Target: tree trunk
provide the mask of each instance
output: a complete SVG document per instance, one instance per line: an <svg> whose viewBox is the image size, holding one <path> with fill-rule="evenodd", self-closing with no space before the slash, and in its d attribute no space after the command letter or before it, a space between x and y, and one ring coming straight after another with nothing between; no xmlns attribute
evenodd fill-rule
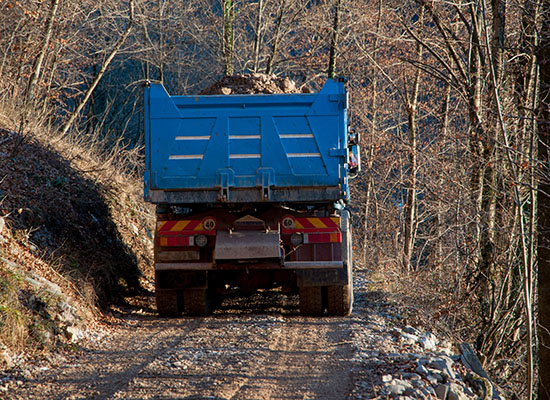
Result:
<svg viewBox="0 0 550 400"><path fill-rule="evenodd" d="M435 226L435 235L436 239L435 248L433 251L433 266L439 266L443 259L443 238L444 226L443 201L443 197L441 193L437 198L437 203ZM448 137L449 133L449 120L450 108L451 86L448 82L446 85L444 102L442 108L441 133L442 137ZM438 173L438 187L443 188L445 184L442 173Z"/></svg>
<svg viewBox="0 0 550 400"><path fill-rule="evenodd" d="M370 86L371 92L371 116L368 148L365 149L366 161L367 185L366 191L364 223L363 246L363 265L366 265L367 261L368 238L372 236L369 231L369 218L372 194L374 190L374 186L372 172L372 167L374 160L374 145L378 130L378 101L377 97L378 83L378 70L375 65L372 65ZM378 9L376 29L372 46L372 58L376 60L376 53L378 49L379 35L381 27L382 9L382 0L378 0Z"/></svg>
<svg viewBox="0 0 550 400"><path fill-rule="evenodd" d="M224 21L223 30L223 45L224 67L224 75L228 76L233 74L233 46L234 42L233 33L233 26L234 14L232 0L223 0L223 17Z"/></svg>
<svg viewBox="0 0 550 400"><path fill-rule="evenodd" d="M272 73L273 69L274 60L277 54L281 33L281 28L285 11L286 5L287 0L283 0L281 4L280 3L280 8L278 16L275 25L275 30L272 41L272 45L270 54L267 61L265 73L269 75Z"/></svg>
<svg viewBox="0 0 550 400"><path fill-rule="evenodd" d="M158 0L158 8L159 39L158 43L159 53L159 80L162 84L164 81L164 76L165 46L165 42L164 44L165 39L164 18L164 8L165 0Z"/></svg>
<svg viewBox="0 0 550 400"><path fill-rule="evenodd" d="M33 97L35 87L40 76L43 61L46 55L53 31L53 28L58 7L59 3L59 0L51 0L51 7L43 42L38 56L35 60L30 78L29 79L28 85L26 90L24 107L27 108L29 102Z"/></svg>
<svg viewBox="0 0 550 400"><path fill-rule="evenodd" d="M52 0L50 11L47 22L43 41L38 55L34 62L32 72L25 91L23 106L19 127L19 138L15 142L12 151L12 155L16 154L25 137L25 127L30 110L34 103L34 90L39 79L44 59L48 50L53 31L53 28L59 4L59 0Z"/></svg>
<svg viewBox="0 0 550 400"><path fill-rule="evenodd" d="M502 78L502 60L504 52L505 20L506 5L504 0L492 0L492 21L490 27L491 38L489 41L489 25L486 20L487 16L484 0L482 0L482 7L483 13L480 17L484 23L482 30L485 34L487 47L490 45L488 61L492 78L488 83L489 93L487 101L488 107L486 136L482 138L483 185L481 189L480 242L480 258L478 266L479 278L478 295L481 305L482 320L486 327L492 324L496 315L494 298L497 285L502 281L501 276L504 272L499 270L495 264L496 250L495 239L497 178L495 168L497 152L497 145L504 134L497 117L500 110L499 100L497 96ZM486 329L482 329L478 343L478 350L483 352L486 347L485 342L487 338Z"/></svg>
<svg viewBox="0 0 550 400"><path fill-rule="evenodd" d="M339 31L340 29L340 18L341 4L342 0L337 0L336 2L334 16L332 33L330 46L329 59L328 73L327 74L329 79L333 79L335 75L337 52Z"/></svg>
<svg viewBox="0 0 550 400"><path fill-rule="evenodd" d="M254 51L254 61L253 70L255 73L258 72L259 67L260 49L261 38L262 24L263 4L263 0L258 0L258 10L256 24L255 32Z"/></svg>
<svg viewBox="0 0 550 400"><path fill-rule="evenodd" d="M405 208L403 254L402 262L404 269L409 271L413 269L411 262L414 245L415 235L417 188L416 171L417 173L417 129L416 116L418 97L420 82L420 69L416 69L414 79L412 90L411 94L406 93L406 101L407 99L406 109L408 118L409 158L409 164L407 194ZM420 43L416 43L416 60L420 61L422 58L422 47ZM419 25L423 24L424 6L421 6Z"/></svg>
<svg viewBox="0 0 550 400"><path fill-rule="evenodd" d="M539 375L539 399L550 399L550 151L550 29L550 0L543 0L541 9L547 11L542 14L542 26L540 30L541 34L539 50L537 57L540 70L540 99L538 124L539 138L539 155L541 176L537 198L538 212L538 303Z"/></svg>

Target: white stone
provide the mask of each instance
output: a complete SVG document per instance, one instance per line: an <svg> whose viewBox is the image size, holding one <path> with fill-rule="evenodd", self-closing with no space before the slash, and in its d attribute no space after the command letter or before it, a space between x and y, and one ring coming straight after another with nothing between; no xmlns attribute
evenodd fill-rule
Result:
<svg viewBox="0 0 550 400"><path fill-rule="evenodd" d="M428 371L422 364L418 363L416 368L415 371L421 375L425 376L428 375Z"/></svg>
<svg viewBox="0 0 550 400"><path fill-rule="evenodd" d="M434 335L428 332L419 339L419 342L424 349L428 351L435 350L436 346L436 342L437 340Z"/></svg>
<svg viewBox="0 0 550 400"><path fill-rule="evenodd" d="M7 348L2 345L2 348L0 348L0 365L4 365L7 369L12 368L15 364L12 357Z"/></svg>
<svg viewBox="0 0 550 400"><path fill-rule="evenodd" d="M448 357L444 356L435 359L428 364L429 366L430 367L442 372L446 373L449 377L454 379L456 374L455 373L453 369L453 360Z"/></svg>
<svg viewBox="0 0 550 400"><path fill-rule="evenodd" d="M412 345L416 344L419 340L419 337L413 334L406 333L402 333L400 337L401 341L406 344Z"/></svg>
<svg viewBox="0 0 550 400"><path fill-rule="evenodd" d="M69 326L65 328L66 335L69 340L74 343L84 338L84 334L81 330L74 326Z"/></svg>
<svg viewBox="0 0 550 400"><path fill-rule="evenodd" d="M285 78L283 81L282 85L285 91L295 90L296 86L295 87L295 82L289 79L290 78Z"/></svg>
<svg viewBox="0 0 550 400"><path fill-rule="evenodd" d="M398 384L393 383L387 386L388 393L391 397L391 395L396 396L403 394L407 388L405 386Z"/></svg>

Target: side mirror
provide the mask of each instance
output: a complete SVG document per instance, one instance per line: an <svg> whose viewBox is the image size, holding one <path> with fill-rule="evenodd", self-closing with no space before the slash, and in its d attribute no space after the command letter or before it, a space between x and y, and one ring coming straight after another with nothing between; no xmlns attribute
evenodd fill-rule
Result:
<svg viewBox="0 0 550 400"><path fill-rule="evenodd" d="M348 144L351 145L359 145L360 141L360 134L351 129L349 130L348 139Z"/></svg>

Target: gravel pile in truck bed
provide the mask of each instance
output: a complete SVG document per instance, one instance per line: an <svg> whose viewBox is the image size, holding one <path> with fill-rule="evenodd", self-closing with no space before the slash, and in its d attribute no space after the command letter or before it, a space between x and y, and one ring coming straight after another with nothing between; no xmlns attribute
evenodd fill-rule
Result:
<svg viewBox="0 0 550 400"><path fill-rule="evenodd" d="M310 91L307 87L297 88L295 82L288 78L281 78L274 75L270 75L256 73L252 74L247 74L227 76L224 77L199 93L202 95L211 95L250 94L276 94L309 93Z"/></svg>

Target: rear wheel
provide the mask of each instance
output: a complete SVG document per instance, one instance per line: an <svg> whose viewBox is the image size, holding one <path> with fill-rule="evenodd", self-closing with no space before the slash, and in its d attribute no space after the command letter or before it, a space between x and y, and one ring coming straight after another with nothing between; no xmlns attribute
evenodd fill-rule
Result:
<svg viewBox="0 0 550 400"><path fill-rule="evenodd" d="M342 285L328 286L327 291L327 307L329 315L340 316L346 316L350 315L352 308L352 292L351 285Z"/></svg>
<svg viewBox="0 0 550 400"><path fill-rule="evenodd" d="M211 300L209 290L202 288L197 289L184 289L183 296L184 294L184 310L186 314L191 315L206 315L210 313L212 308Z"/></svg>
<svg viewBox="0 0 550 400"><path fill-rule="evenodd" d="M182 308L183 300L181 292L175 289L156 289L155 293L156 303L157 310L160 316L167 317L175 317L181 314Z"/></svg>
<svg viewBox="0 0 550 400"><path fill-rule="evenodd" d="M299 303L300 313L304 315L312 315L317 316L322 315L323 311L323 291L321 286L310 286L306 287L299 287Z"/></svg>

